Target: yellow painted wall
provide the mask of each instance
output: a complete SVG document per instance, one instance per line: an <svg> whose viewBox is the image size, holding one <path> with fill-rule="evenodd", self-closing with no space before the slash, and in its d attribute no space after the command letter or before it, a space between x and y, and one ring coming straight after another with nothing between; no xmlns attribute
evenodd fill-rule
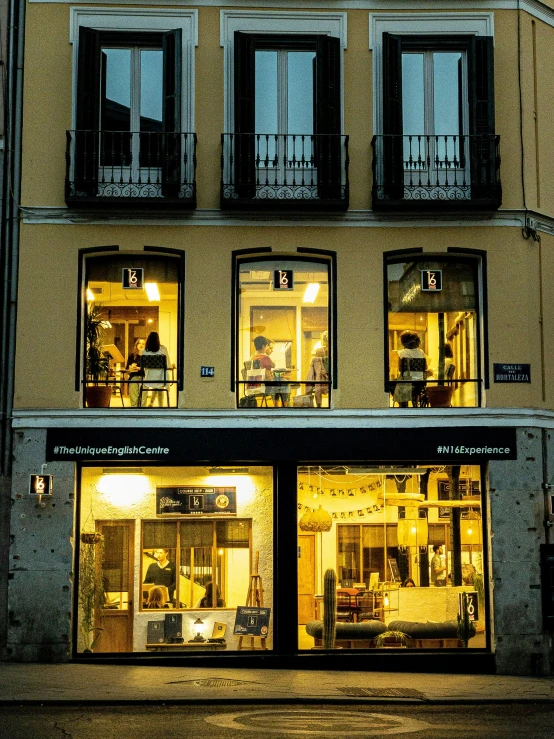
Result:
<svg viewBox="0 0 554 739"><path fill-rule="evenodd" d="M237 249L272 246L276 253L294 253L297 247L335 249L338 257L338 332L339 388L334 394L335 408L386 407L389 401L383 390L383 334L382 253L390 250L420 246L427 252L444 252L449 246L486 250L488 259L488 283L490 362L532 362L533 385L493 385L487 395L487 406L543 407L540 388L539 275L538 248L534 242L524 240L518 228L324 228L187 227L53 226L22 226L22 239L15 406L20 407L79 407L79 395L73 390L76 334L78 249L118 243L122 249L139 250L147 243L186 251L185 369L186 388L181 402L185 408L234 408L234 397L229 388L231 305L231 251ZM200 365L215 366L216 379L200 379ZM549 289L545 289L544 298L549 318L554 312L554 306ZM546 284L550 252L545 246L543 271Z"/></svg>
<svg viewBox="0 0 554 739"><path fill-rule="evenodd" d="M315 227L201 226L40 225L23 225L21 233L20 280L15 406L19 408L79 408L80 396L74 389L78 249L119 243L121 250L141 251L145 243L179 249L186 252L185 387L180 403L187 408L234 408L235 398L229 387L231 304L231 252L236 249L271 245L276 253L292 253L298 246L336 250L338 257L338 338L339 388L333 395L336 408L387 408L389 400L383 389L383 325L382 256L384 251L419 246L439 253L453 246L486 250L488 258L489 356L491 371L493 362L531 362L533 385L493 385L485 397L488 406L554 407L553 379L554 351L547 340L541 357L539 312L539 246L522 238L520 227L476 227L408 228L386 227L387 217L383 216L384 228L346 227L335 225ZM22 204L29 206L64 206L65 132L71 126L72 50L69 40L69 4L32 3L27 6L24 113ZM554 104L551 88L551 71L554 67L554 28L521 12L523 107L527 206L551 213L554 187L554 155L551 144ZM223 51L220 45L220 8L199 8L199 45L196 50L195 127L198 134L198 209L219 207L220 137L223 130ZM348 46L344 56L344 129L350 136L351 210L371 208L372 56L368 46L368 10L348 10ZM518 18L514 11L494 11L495 39L496 132L501 135L503 208L522 208L517 42ZM543 234L542 247L544 335L548 340L554 321L554 303L547 282L554 269L553 238ZM199 365L215 365L216 379L199 379ZM537 128L534 115L535 88L538 101ZM545 367L545 401L541 367Z"/></svg>
<svg viewBox="0 0 554 739"><path fill-rule="evenodd" d="M64 206L65 131L71 127L72 48L69 42L69 4L33 3L28 5L26 35L22 203L26 205ZM195 53L196 72L195 91L195 126L198 137L198 158L197 179L199 208L219 208L220 138L223 128L223 50L220 45L220 8L199 8L199 44ZM371 205L372 72L372 54L368 47L368 10L348 10L348 45L344 55L344 109L345 131L350 137L350 185L352 210L369 209ZM534 207L535 179L534 68L537 72L540 155L544 159L541 179L542 207L550 207L554 185L554 168L550 165L553 155L548 144L553 119L550 73L554 59L554 29L522 12L521 17L524 134L526 139L526 172L528 207ZM519 101L517 82L517 15L512 10L494 12L495 32L495 72L496 132L501 136L503 208L518 208L522 205L521 184ZM536 61L532 52L532 22L536 24Z"/></svg>

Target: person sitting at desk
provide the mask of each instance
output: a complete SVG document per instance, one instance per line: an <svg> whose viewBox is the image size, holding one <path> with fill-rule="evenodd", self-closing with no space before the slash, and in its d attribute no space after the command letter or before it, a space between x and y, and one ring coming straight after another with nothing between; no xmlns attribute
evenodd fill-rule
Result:
<svg viewBox="0 0 554 739"><path fill-rule="evenodd" d="M176 568L174 562L168 561L169 550L164 548L159 548L154 551L152 556L157 561L149 564L144 582L146 584L162 585L168 588L170 599L174 598L176 583Z"/></svg>
<svg viewBox="0 0 554 739"><path fill-rule="evenodd" d="M225 601L221 598L219 586L216 583L215 588L215 602L214 599L214 585L211 581L206 584L206 590L204 595L200 601L198 607L202 608L221 607L225 607Z"/></svg>

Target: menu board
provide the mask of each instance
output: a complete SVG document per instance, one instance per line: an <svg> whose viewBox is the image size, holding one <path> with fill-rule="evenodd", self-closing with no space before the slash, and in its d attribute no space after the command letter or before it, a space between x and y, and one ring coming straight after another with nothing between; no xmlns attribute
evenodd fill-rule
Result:
<svg viewBox="0 0 554 739"><path fill-rule="evenodd" d="M233 634L241 636L250 636L267 637L271 609L246 606L245 607L239 606L237 610Z"/></svg>
<svg viewBox="0 0 554 739"><path fill-rule="evenodd" d="M156 488L156 515L169 515L173 514L186 515L219 515L236 514L236 487L200 487L192 486L172 487L161 486Z"/></svg>

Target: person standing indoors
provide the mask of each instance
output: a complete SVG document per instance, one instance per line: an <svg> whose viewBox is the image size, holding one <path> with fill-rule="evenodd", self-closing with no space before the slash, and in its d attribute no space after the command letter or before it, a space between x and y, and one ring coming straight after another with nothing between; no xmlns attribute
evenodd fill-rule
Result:
<svg viewBox="0 0 554 739"><path fill-rule="evenodd" d="M169 550L164 548L159 548L153 551L153 556L156 561L150 564L147 570L146 576L144 580L144 584L153 584L159 586L165 586L168 590L170 599L173 599L176 585L176 568L174 563L169 560Z"/></svg>
<svg viewBox="0 0 554 739"><path fill-rule="evenodd" d="M163 391L155 388L158 387L165 387L167 380L163 368L147 368L145 370L145 379L144 384L148 386L149 390L148 392L147 407L153 407L155 399L157 398L158 406L162 406ZM158 332L151 332L147 338L145 348L141 355L146 356L165 355L166 359L166 369L173 369L175 365L171 365L167 348L160 343Z"/></svg>
<svg viewBox="0 0 554 739"><path fill-rule="evenodd" d="M143 377L143 372L140 367L140 354L144 351L146 342L142 337L135 340L133 351L129 355L127 360L126 369L129 373L128 377L129 389L129 397L131 407L138 407L139 390L141 378Z"/></svg>
<svg viewBox="0 0 554 739"><path fill-rule="evenodd" d="M431 578L435 587L442 587L446 586L446 559L443 553L443 549L441 545L434 545L433 548L434 555L431 561Z"/></svg>

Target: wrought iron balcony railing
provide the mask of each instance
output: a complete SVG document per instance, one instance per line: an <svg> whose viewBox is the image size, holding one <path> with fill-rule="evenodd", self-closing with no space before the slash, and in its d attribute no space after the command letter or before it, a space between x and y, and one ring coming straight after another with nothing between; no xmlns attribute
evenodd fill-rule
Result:
<svg viewBox="0 0 554 739"><path fill-rule="evenodd" d="M222 134L222 154L221 207L225 209L294 210L332 210L343 211L347 209L349 200L348 169L348 136L330 134L308 135L242 134Z"/></svg>
<svg viewBox="0 0 554 739"><path fill-rule="evenodd" d="M98 131L86 130L67 131L66 162L66 201L68 205L103 207L122 207L133 205L143 207L173 207L190 209L196 207L196 133Z"/></svg>
<svg viewBox="0 0 554 739"><path fill-rule="evenodd" d="M502 194L500 176L500 159L499 136L493 134L474 136L443 135L439 136L419 135L381 135L373 137L373 180L372 197L374 210L405 210L420 211L468 209L493 210L501 206Z"/></svg>

